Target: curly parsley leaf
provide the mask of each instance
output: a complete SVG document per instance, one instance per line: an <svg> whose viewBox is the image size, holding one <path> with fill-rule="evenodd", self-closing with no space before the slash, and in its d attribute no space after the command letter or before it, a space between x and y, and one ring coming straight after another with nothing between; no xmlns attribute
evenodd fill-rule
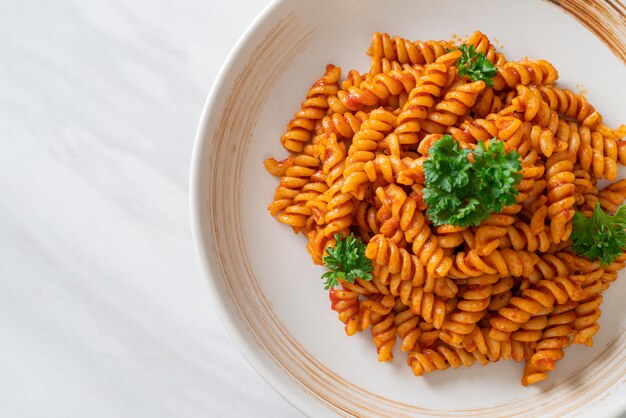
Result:
<svg viewBox="0 0 626 418"><path fill-rule="evenodd" d="M458 48L462 53L456 64L459 76L467 76L473 81L483 80L488 86L493 86L493 80L497 73L497 69L492 62L488 60L486 56L481 52L477 52L474 46L472 45L461 44Z"/></svg>
<svg viewBox="0 0 626 418"><path fill-rule="evenodd" d="M373 269L371 262L365 255L366 246L359 237L355 237L352 232L345 238L340 234L335 234L334 238L336 242L334 247L327 247L326 254L323 259L325 266L331 270L323 274L321 278L326 280L325 285L326 290L338 285L338 280L341 279L348 282L354 283L355 279L360 278L368 281L372 279L371 273Z"/></svg>
<svg viewBox="0 0 626 418"><path fill-rule="evenodd" d="M479 141L476 148L473 152L474 160L472 167L474 174L478 179L477 184L478 188L477 195L482 197L483 207L490 213L496 213L501 211L503 206L507 206L515 203L515 197L518 193L516 186L521 180L521 164L519 154L513 151L507 153L503 142L492 139L486 147L485 142Z"/></svg>
<svg viewBox="0 0 626 418"><path fill-rule="evenodd" d="M464 206L468 204L469 197L464 192L468 190L470 179L471 164L468 159L470 153L469 149L461 149L458 142L454 141L450 135L445 135L429 148L429 156L422 165L426 176L426 187L423 191L424 195L424 200L428 206L428 215L435 224L449 223L444 220L459 223L465 223L467 215L461 213Z"/></svg>
<svg viewBox="0 0 626 418"><path fill-rule="evenodd" d="M503 142L493 139L486 143L479 141L471 159L469 150L460 148L459 144L449 135L445 135L429 149L429 156L424 162L423 166L426 177L426 186L423 191L429 217L435 225L451 224L466 227L479 225L481 221L489 217L491 213L500 212L503 206L509 205L515 202L515 196L518 192L515 186L521 181L521 164L519 155L513 151L506 153Z"/></svg>
<svg viewBox="0 0 626 418"><path fill-rule="evenodd" d="M572 244L572 250L578 255L587 257L591 261L599 260L602 267L610 264L626 250L626 206L620 207L618 211L612 216L605 213L601 208L599 203L596 203L593 214L590 218L586 218L582 213L576 212L573 219L573 229L571 234Z"/></svg>

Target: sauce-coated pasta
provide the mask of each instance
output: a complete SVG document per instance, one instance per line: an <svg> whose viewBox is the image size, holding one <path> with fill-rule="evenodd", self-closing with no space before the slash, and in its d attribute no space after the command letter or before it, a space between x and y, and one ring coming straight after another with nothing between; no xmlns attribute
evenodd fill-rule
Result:
<svg viewBox="0 0 626 418"><path fill-rule="evenodd" d="M330 289L331 308L337 312L348 336L369 329L380 361L392 360L395 345L408 354L408 365L417 377L436 370L507 360L525 361L522 383L526 385L545 380L570 344L592 345L592 337L598 332L602 294L626 262L625 253L606 266L574 254L571 249L572 219L577 211L589 216L597 202L608 213L616 211L626 198L626 180L617 180L617 165L626 163L625 126L613 130L604 125L601 116L585 97L557 85L558 70L546 60L508 61L480 31L465 40L494 64L498 71L490 84L459 75L456 63L461 52L449 41L412 41L375 32L368 51L372 67L364 75L352 69L342 81L340 68L328 64L325 74L313 84L280 141L290 155L280 162L268 157L264 164L269 172L281 179L269 208L271 215L308 238L307 248L314 262L321 265L327 248L335 245L335 234L360 236L366 245L365 256L372 262L372 280L339 281L339 286ZM478 142L496 138L519 154L522 166L515 203L492 215L476 226L433 225L426 212L424 163L430 146L446 133L464 148L474 149ZM610 184L600 188L602 178Z"/></svg>

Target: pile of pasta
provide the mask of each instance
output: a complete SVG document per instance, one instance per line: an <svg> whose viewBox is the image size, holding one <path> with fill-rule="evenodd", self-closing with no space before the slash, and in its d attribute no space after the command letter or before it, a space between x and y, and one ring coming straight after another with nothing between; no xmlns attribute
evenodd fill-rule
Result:
<svg viewBox="0 0 626 418"><path fill-rule="evenodd" d="M511 359L525 364L522 382L525 386L545 379L570 344L592 345L592 337L598 332L602 295L626 263L625 254L606 267L573 254L569 238L575 210L590 215L597 201L610 214L626 199L626 180L617 180L618 163L626 164L625 126L613 130L602 124L602 117L582 95L557 86L558 72L547 60L508 61L479 30L463 42L484 54L499 70L491 86L459 76L455 64L461 52L449 41L413 41L376 32L368 50L372 65L366 74L351 69L342 81L340 68L328 64L324 75L313 84L280 141L290 155L283 160L266 159L266 169L281 179L269 208L271 215L308 238L307 249L315 263L321 264L327 247L335 245L335 234L360 236L373 267L373 279L342 282L328 293L348 336L370 328L380 361L391 360L395 344L408 354L408 365L417 376L433 371ZM427 216L423 193L425 178L422 166L431 145L447 133L463 147L472 149L478 141L496 138L521 156L522 168L516 203L491 216L476 227L433 226ZM609 185L600 189L597 182L606 179Z"/></svg>

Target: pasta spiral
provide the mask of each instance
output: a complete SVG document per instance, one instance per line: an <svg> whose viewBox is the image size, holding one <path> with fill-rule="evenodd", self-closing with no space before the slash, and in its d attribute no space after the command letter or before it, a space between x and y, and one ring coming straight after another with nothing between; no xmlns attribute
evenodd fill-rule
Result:
<svg viewBox="0 0 626 418"><path fill-rule="evenodd" d="M436 228L435 232L437 236L440 247L446 249L455 248L464 243L465 242L464 233L468 228L450 225L442 225Z"/></svg>
<svg viewBox="0 0 626 418"><path fill-rule="evenodd" d="M494 121L489 119L475 119L473 120L468 120L461 123L460 128L467 141L474 144L478 141L487 141L498 136L498 129Z"/></svg>
<svg viewBox="0 0 626 418"><path fill-rule="evenodd" d="M602 295L598 293L580 302L575 310L576 316L574 323L574 327L576 331L573 342L577 344L584 344L590 346L592 345L592 338L599 330L599 326L598 321L601 315L601 312L599 308L603 299Z"/></svg>
<svg viewBox="0 0 626 418"><path fill-rule="evenodd" d="M605 188L599 191L598 196L598 200L602 207L606 210L610 212L615 212L623 204L626 199L626 179L622 179L609 185Z"/></svg>
<svg viewBox="0 0 626 418"><path fill-rule="evenodd" d="M559 276L568 276L571 272L567 264L573 264L575 261L572 256L566 253L561 253L551 254L541 254L538 258L533 273L527 276L533 284L543 279L552 280Z"/></svg>
<svg viewBox="0 0 626 418"><path fill-rule="evenodd" d="M491 301L491 296L493 289L493 285L499 281L499 275L486 275L468 279L466 284L467 289L458 292L462 294L462 299L458 301L455 310L448 315L441 328L451 334L450 343L462 344L466 335L470 334L476 329L476 325L486 314Z"/></svg>
<svg viewBox="0 0 626 418"><path fill-rule="evenodd" d="M541 128L545 128L554 134L557 130L559 121L558 116L541 97L537 95L529 88L523 85L517 85L517 95L512 101L511 107L517 112L522 113L524 121L531 122ZM502 112L506 112L505 108Z"/></svg>
<svg viewBox="0 0 626 418"><path fill-rule="evenodd" d="M362 330L360 322L361 316L359 298L360 295L356 292L345 290L339 290L334 288L329 291L329 297L331 301L331 309L337 312L339 317L339 320L345 324L345 331L348 336L353 335L357 332Z"/></svg>
<svg viewBox="0 0 626 418"><path fill-rule="evenodd" d="M576 319L576 314L574 310L578 304L573 301L569 301L564 304L555 306L553 312L548 315L547 321L547 325L535 347L534 347L532 356L527 360L522 379L522 384L526 386L546 379L548 372L556 368L556 362L563 358L564 354L563 349L567 347L571 344L571 336L573 332L573 324Z"/></svg>
<svg viewBox="0 0 626 418"><path fill-rule="evenodd" d="M432 348L427 348L421 351L411 351L408 355L408 364L415 376L421 376L426 373L438 370L444 370L450 367L457 368L462 366L470 367L477 361L483 366L489 363L488 359L478 351L468 352L463 349L455 349L443 344L439 344Z"/></svg>
<svg viewBox="0 0 626 418"><path fill-rule="evenodd" d="M426 373L438 370L444 370L450 367L454 368L458 368L462 366L469 367L477 362L483 366L489 363L501 359L512 359L518 362L523 360L527 350L523 343L512 341L510 344L497 342L493 344L485 345L486 351L492 356L490 358L479 350L469 351L462 348L454 348L442 343L430 348L423 349L422 351L410 351L408 358L408 365L416 376L421 376Z"/></svg>
<svg viewBox="0 0 626 418"><path fill-rule="evenodd" d="M390 60L384 57L376 56L372 56L371 59L369 74L374 75L381 73L385 73L389 72L393 70L400 71L403 69L402 64L395 60Z"/></svg>
<svg viewBox="0 0 626 418"><path fill-rule="evenodd" d="M497 66L503 65L507 61L502 53L497 51L486 35L479 31L476 31L464 41L468 45L474 46L477 52L483 53L487 59Z"/></svg>
<svg viewBox="0 0 626 418"><path fill-rule="evenodd" d="M544 60L536 61L522 61L518 62L510 61L498 68L498 74L494 80L494 90L498 91L507 88L514 89L519 85L531 85L553 84L558 78L558 73L552 64Z"/></svg>
<svg viewBox="0 0 626 418"><path fill-rule="evenodd" d="M321 131L335 134L338 137L349 139L351 139L360 128L361 124L367 119L368 115L362 112L353 113L347 112L342 114L338 113L333 113L335 114L325 116L322 120L322 126Z"/></svg>
<svg viewBox="0 0 626 418"><path fill-rule="evenodd" d="M570 300L579 301L583 294L580 284L566 277L558 277L553 280L541 280L535 286L522 291L521 296L514 296L510 301L510 306L500 309L497 316L492 317L489 321L492 327L490 334L494 339L501 340L505 339L504 335L513 333L519 329L521 325L529 321L531 317L547 311L551 311L555 302L562 304Z"/></svg>
<svg viewBox="0 0 626 418"><path fill-rule="evenodd" d="M351 111L357 111L369 106L378 106L383 101L387 99L391 96L396 96L403 92L409 93L416 83L416 77L422 73L414 68L409 68L401 71L393 70L387 73L381 73L377 74L370 80L366 79L357 86L351 86L346 90L338 90L337 97L341 104L347 109Z"/></svg>
<svg viewBox="0 0 626 418"><path fill-rule="evenodd" d="M488 311L498 311L499 309L508 305L513 295L512 290L516 284L516 280L512 277L504 277L492 286L492 290L491 301L488 307Z"/></svg>
<svg viewBox="0 0 626 418"><path fill-rule="evenodd" d="M379 233L371 238L366 248L365 256L371 260L376 268L377 266L385 268L385 273L392 274L398 274L399 281L409 281L414 286L420 286L424 284L426 271L418 257L404 248L400 247L388 238ZM388 283L383 279L384 285Z"/></svg>
<svg viewBox="0 0 626 418"><path fill-rule="evenodd" d="M481 256L487 256L501 246L501 239L507 234L508 228L515 222L515 218L511 215L522 209L520 205L516 205L503 209L502 214L494 214L482 222L475 230L475 243L474 250ZM506 213L508 211L513 213Z"/></svg>
<svg viewBox="0 0 626 418"><path fill-rule="evenodd" d="M361 128L354 136L353 141L349 148L343 173L345 181L342 187L342 193L352 193L358 200L363 200L365 193L365 187L368 183L368 178L364 168L366 162L374 160L376 151L380 143L395 125L396 119L395 115L381 108L371 112L368 120L362 123Z"/></svg>
<svg viewBox="0 0 626 418"><path fill-rule="evenodd" d="M392 350L397 340L397 328L394 323L395 314L392 311L384 315L373 315L371 332L372 334L372 339L377 349L379 362L390 361L393 359Z"/></svg>
<svg viewBox="0 0 626 418"><path fill-rule="evenodd" d="M399 229L404 232L404 237L407 242L412 244L411 249L413 254L417 256L421 264L425 266L428 274L442 277L446 275L452 264L452 260L444 254L443 249L439 246L437 238L426 223L426 219L421 211L417 209L418 205L418 200L414 194L407 196L403 189L393 184L388 186L383 190L377 188L377 194L391 197L389 198L392 211L393 218Z"/></svg>
<svg viewBox="0 0 626 418"><path fill-rule="evenodd" d="M328 65L324 76L314 83L307 93L307 98L301 105L301 109L295 114L293 119L288 124L287 131L281 138L282 145L288 150L294 152L301 152L304 146L310 139L315 127L315 123L326 115L326 111L329 107L327 97L336 94L339 89L338 85L341 69L332 65Z"/></svg>
<svg viewBox="0 0 626 418"><path fill-rule="evenodd" d="M456 278L462 278L475 277L483 275L498 274L505 276L527 276L533 272L533 268L538 260L538 258L535 254L524 251L516 251L509 249L496 250L485 256L480 256L476 250L473 249L466 253L462 251L457 253L450 272L450 276Z"/></svg>
<svg viewBox="0 0 626 418"><path fill-rule="evenodd" d="M601 119L591 104L590 105L583 95L573 93L569 90L560 88L553 86L538 86L533 89L536 94L549 104L549 108L564 116L578 120L584 126L593 129Z"/></svg>
<svg viewBox="0 0 626 418"><path fill-rule="evenodd" d="M435 107L435 112L428 112L427 119L435 123L433 124L427 123L423 126L428 133L441 133L445 132L446 127L455 125L461 115L465 115L474 104L479 94L485 87L485 83L481 81L470 83L462 84L445 94L444 100L440 101Z"/></svg>
<svg viewBox="0 0 626 418"><path fill-rule="evenodd" d="M434 62L439 56L444 55L446 51L451 45L446 42L440 41L412 42L397 36L391 37L386 33L375 32L372 38L371 44L367 52L369 56L374 57L385 58L389 60L394 60L402 64L406 63L423 65Z"/></svg>
<svg viewBox="0 0 626 418"><path fill-rule="evenodd" d="M500 92L496 93L493 87L486 87L479 96L472 110L479 118L484 118L490 114L498 114L505 106L509 105L512 98L511 92Z"/></svg>
<svg viewBox="0 0 626 418"><path fill-rule="evenodd" d="M534 228L526 222L522 221L518 221L507 228L506 233L513 249L518 250L524 249L530 252L547 252L551 247L552 242L548 233L541 223L541 228ZM547 209L544 205L543 207L547 213Z"/></svg>
<svg viewBox="0 0 626 418"><path fill-rule="evenodd" d="M433 292L426 292L423 287L414 287L408 288L408 286L401 289L400 296L403 303L408 306L413 313L420 316L426 322L432 324L435 329L439 330L443 325L446 314L446 304L445 299L437 295Z"/></svg>
<svg viewBox="0 0 626 418"><path fill-rule="evenodd" d="M501 359L508 360L512 359L517 362L528 359L532 353L532 344L516 340L512 340L498 341L492 338L489 334L489 328L483 327L476 327L464 340L463 348L469 352L477 352L484 356L491 362L495 362Z"/></svg>
<svg viewBox="0 0 626 418"><path fill-rule="evenodd" d="M316 205L317 212L313 211L320 220L320 225L324 227L319 231L323 237L330 238L336 234L347 230L352 223L352 216L355 206L351 196L341 191L344 181L340 179L314 200L307 203L307 205L312 206Z"/></svg>
<svg viewBox="0 0 626 418"><path fill-rule="evenodd" d="M574 157L569 152L565 151L551 156L548 160L546 166L546 175L548 183L548 201L549 205L547 215L550 220L550 230L552 242L557 243L564 241L568 239L572 229L571 220L574 217L575 191L573 168Z"/></svg>
<svg viewBox="0 0 626 418"><path fill-rule="evenodd" d="M308 195L308 192L318 192L325 188L317 182L311 183L311 180L318 171L320 161L311 155L302 154L294 158L293 164L285 170L285 175L281 178L279 186L276 189L273 202L267 207L272 216L276 216L279 221L292 227L297 228L305 226L307 217L310 215L310 211L304 210L300 202L307 200L302 195ZM296 204L294 208L294 201Z"/></svg>
<svg viewBox="0 0 626 418"><path fill-rule="evenodd" d="M420 132L422 124L428 115L428 109L435 105L435 101L441 94L449 79L449 67L439 61L425 66L424 73L417 81L416 85L409 93L408 99L402 108L402 112L398 115L397 126L394 132L401 137L410 137L404 141L417 144L418 140L417 134Z"/></svg>
<svg viewBox="0 0 626 418"><path fill-rule="evenodd" d="M409 308L400 301L400 303L396 303L394 322L397 331L397 335L401 340L401 351L409 351L415 348L419 341L419 339L422 333L419 327L419 316L413 313Z"/></svg>

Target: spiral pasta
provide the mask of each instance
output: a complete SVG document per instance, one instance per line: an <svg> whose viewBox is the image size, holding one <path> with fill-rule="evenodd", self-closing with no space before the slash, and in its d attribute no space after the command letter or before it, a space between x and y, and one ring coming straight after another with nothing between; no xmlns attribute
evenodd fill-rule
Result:
<svg viewBox="0 0 626 418"><path fill-rule="evenodd" d="M497 114L506 106L510 105L510 102L514 96L513 92L496 92L491 86L483 90L482 94L478 97L472 111L481 118L483 118L490 114Z"/></svg>
<svg viewBox="0 0 626 418"><path fill-rule="evenodd" d="M507 87L513 89L520 85L535 85L539 86L543 84L549 85L555 82L558 78L558 73L552 64L544 60L526 61L516 62L510 61L498 68L498 74L494 80L494 91L502 90Z"/></svg>
<svg viewBox="0 0 626 418"><path fill-rule="evenodd" d="M318 129L321 133L325 132L334 134L338 137L347 139L351 139L360 128L362 123L367 119L368 115L362 112L353 113L347 112L345 113L335 113L331 115L324 116Z"/></svg>
<svg viewBox="0 0 626 418"><path fill-rule="evenodd" d="M450 270L450 277L461 279L480 276L486 274L499 274L505 276L513 276L518 277L530 275L538 259L536 254L523 251L516 251L509 249L496 250L485 256L480 256L475 249L471 249L467 253L463 251L457 253L452 267Z"/></svg>
<svg viewBox="0 0 626 418"><path fill-rule="evenodd" d="M474 46L477 52L483 53L486 57L486 58L497 66L503 65L506 61L505 57L501 52L497 51L495 47L486 35L479 31L476 31L466 39L465 42L468 45Z"/></svg>
<svg viewBox="0 0 626 418"><path fill-rule="evenodd" d="M469 367L477 362L484 366L490 362L494 362L503 359L512 359L517 362L524 360L528 350L524 343L513 341L510 343L497 343L486 346L486 350L491 356L486 355L479 350L469 351L463 348L454 348L444 343L440 343L433 347L424 349L420 351L410 351L408 357L408 365L416 376L421 376L426 373L438 370L444 370L450 367L454 368L458 368L462 366Z"/></svg>
<svg viewBox="0 0 626 418"><path fill-rule="evenodd" d="M362 313L360 310L359 293L353 291L345 290L332 289L329 293L329 297L331 301L331 309L337 312L339 317L339 320L345 324L345 330L347 335L354 335L357 331L362 331L361 318Z"/></svg>
<svg viewBox="0 0 626 418"><path fill-rule="evenodd" d="M418 208L418 200L414 194L407 196L403 189L393 183L384 189L380 188L375 192L391 205L392 216L391 221L396 230L402 231L405 241L411 244L412 253L417 257L422 265L426 266L427 273L431 275L445 276L452 265L452 260L446 256L443 250L438 243L437 237L433 235L424 215Z"/></svg>
<svg viewBox="0 0 626 418"><path fill-rule="evenodd" d="M524 372L522 379L522 384L526 386L546 379L548 372L556 368L556 363L564 357L564 349L571 344L571 336L574 330L573 325L577 317L575 310L579 304L573 301L569 301L564 304L555 306L554 310L546 317L546 326L536 344L530 357L525 365Z"/></svg>
<svg viewBox="0 0 626 418"><path fill-rule="evenodd" d="M546 311L550 312L553 308L555 301L562 304L570 300L575 301L579 301L582 296L582 290L579 284L566 277L557 277L553 281L545 280L541 280L535 285L527 289L523 290L520 296L515 296L509 301L510 306L499 309L497 316L492 317L489 321L492 327L490 334L494 339L499 340L509 339L509 334L513 333L530 320L533 315L537 315ZM515 335L511 337L515 339Z"/></svg>
<svg viewBox="0 0 626 418"><path fill-rule="evenodd" d="M339 278L329 292L330 305L349 336L369 329L380 362L392 361L395 345L407 356L407 364L417 377L438 370L506 360L525 361L521 382L524 386L544 381L571 344L593 345L593 337L599 332L603 292L617 279L618 271L626 266L626 252L607 266L574 254L571 237L575 212L590 217L597 203L608 213L616 212L626 199L626 180L618 180L618 164L626 165L626 124L614 129L606 126L599 111L582 95L556 85L560 74L546 59L508 61L483 32L476 31L465 40L466 52L447 41L417 41L375 32L367 53L371 61L367 73L351 69L342 80L340 68L330 65L310 89L279 141L291 154L282 160L265 159L266 171L280 179L267 210L280 222L307 236L307 250L315 264L325 264L330 248L336 246L340 236L358 235L365 245L364 258L372 267L371 277ZM423 166L428 168L430 148L445 135L450 135L460 148L471 150L494 137L519 155L521 169L516 198L475 226L437 225L430 220L424 195L430 193ZM493 83L467 77L457 63L471 49L495 65Z"/></svg>
<svg viewBox="0 0 626 418"><path fill-rule="evenodd" d="M301 105L301 109L295 114L293 119L288 124L287 131L281 138L281 142L286 149L293 152L301 152L305 144L310 140L311 134L314 130L316 121L321 119L325 116L328 105L327 97L337 93L338 89L338 82L340 75L340 69L332 65L328 65L324 76L314 83L308 92L306 100Z"/></svg>
<svg viewBox="0 0 626 418"><path fill-rule="evenodd" d="M409 351L415 348L419 341L422 331L419 326L420 316L416 314L407 306L398 299L396 303L394 320L394 324L396 328L397 335L401 340L401 351Z"/></svg>
<svg viewBox="0 0 626 418"><path fill-rule="evenodd" d="M550 157L546 164L546 174L548 185L548 212L547 214L550 219L550 228L551 238L554 243L558 243L567 240L571 232L571 220L575 212L573 208L575 201L575 187L574 183L575 177L573 173L573 163L574 157L568 152L562 152Z"/></svg>
<svg viewBox="0 0 626 418"><path fill-rule="evenodd" d="M436 104L434 112L428 112L427 119L434 123L426 123L424 127L427 132L432 133L445 133L446 127L455 125L460 117L466 114L470 108L474 105L479 93L485 88L485 83L481 81L471 83L461 84L451 90L445 95L443 100Z"/></svg>
<svg viewBox="0 0 626 418"><path fill-rule="evenodd" d="M281 179L280 184L276 189L273 202L267 208L273 216L277 216L277 220L294 228L304 227L306 224L306 219L311 212L303 209L300 200L304 201L306 199L298 199L309 191L320 190L324 188L316 182L311 182L318 171L319 165L319 161L311 155L302 154L295 157L291 165L286 169L284 174Z"/></svg>
<svg viewBox="0 0 626 418"><path fill-rule="evenodd" d="M358 85L351 85L345 90L338 90L336 96L340 104L333 102L334 106L342 106L351 111L357 111L370 106L374 106L385 104L384 101L389 99L402 93L407 93L416 85L416 78L421 75L421 71L413 67L400 70L392 70L387 73L381 73L377 74L370 79L366 78ZM334 95L329 100L334 100Z"/></svg>
<svg viewBox="0 0 626 418"><path fill-rule="evenodd" d="M418 135L428 115L428 109L435 105L435 101L442 93L450 78L450 72L451 70L450 61L441 60L441 56L437 61L426 66L422 75L417 81L415 86L409 93L408 99L404 104L397 120L397 127L393 132L404 138L409 137L405 141L412 143L417 143L419 139ZM449 57L449 53L442 57Z"/></svg>
<svg viewBox="0 0 626 418"><path fill-rule="evenodd" d="M375 159L375 152L378 148L379 144L392 129L395 123L396 119L395 115L381 108L371 112L367 120L361 126L360 130L355 134L346 159L343 174L345 181L341 188L342 193L351 193L358 199L362 201L366 191L365 186L370 184L364 167L366 163Z"/></svg>
<svg viewBox="0 0 626 418"><path fill-rule="evenodd" d="M401 38L397 36L391 37L386 33L375 32L372 38L371 44L367 52L369 56L394 60L402 64L406 63L423 65L434 62L440 56L446 54L446 49L451 46L448 42L442 41L428 41L424 42L418 41L414 42Z"/></svg>
<svg viewBox="0 0 626 418"><path fill-rule="evenodd" d="M455 310L447 316L441 328L449 333L449 337L447 343L453 346L457 346L462 347L465 337L475 331L477 323L487 314L494 286L500 279L499 275L484 275L467 280L466 289L460 289L459 293L462 294L461 300L458 301Z"/></svg>
<svg viewBox="0 0 626 418"><path fill-rule="evenodd" d="M576 94L567 89L563 89L553 86L536 86L533 90L536 94L548 103L550 108L555 111L564 116L578 120L584 126L593 129L597 123L601 122L601 118L592 105L590 105L584 96L580 94Z"/></svg>
<svg viewBox="0 0 626 418"><path fill-rule="evenodd" d="M372 339L376 347L378 354L378 361L380 362L393 360L392 350L397 340L397 328L394 322L395 315L392 311L384 315L373 314L371 331L372 335Z"/></svg>

